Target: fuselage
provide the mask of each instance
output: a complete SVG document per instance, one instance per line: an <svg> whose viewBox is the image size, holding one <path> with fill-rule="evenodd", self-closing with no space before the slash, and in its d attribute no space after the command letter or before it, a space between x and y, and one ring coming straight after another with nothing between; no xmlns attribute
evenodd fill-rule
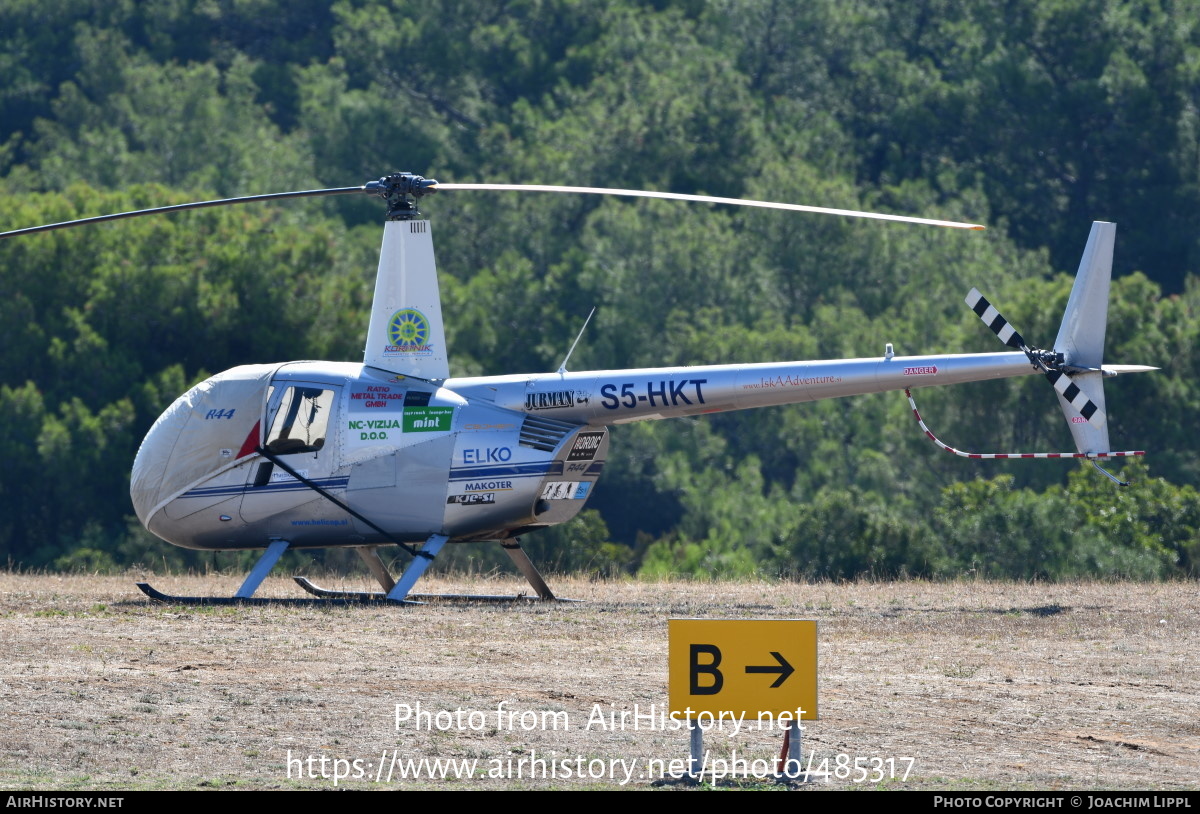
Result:
<svg viewBox="0 0 1200 814"><path fill-rule="evenodd" d="M131 492L140 520L154 533L173 544L200 549L262 548L270 540L286 540L294 547L359 546L398 541L413 542L441 533L458 542L501 539L571 519L586 505L607 458L608 425L770 406L894 390L1012 377L1035 372L1023 353L994 353L515 375L425 380L354 363L305 362L238 367L205 381L179 398L150 429L134 465Z"/></svg>

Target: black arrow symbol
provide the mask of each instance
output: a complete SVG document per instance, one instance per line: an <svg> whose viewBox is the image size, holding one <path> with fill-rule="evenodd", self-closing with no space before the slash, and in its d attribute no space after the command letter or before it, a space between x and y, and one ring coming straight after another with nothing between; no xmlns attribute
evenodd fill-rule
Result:
<svg viewBox="0 0 1200 814"><path fill-rule="evenodd" d="M777 688L783 684L794 671L794 669L778 651L770 651L772 656L776 659L778 666L749 666L745 667L746 674L761 673L777 673L780 675L771 686L771 688Z"/></svg>

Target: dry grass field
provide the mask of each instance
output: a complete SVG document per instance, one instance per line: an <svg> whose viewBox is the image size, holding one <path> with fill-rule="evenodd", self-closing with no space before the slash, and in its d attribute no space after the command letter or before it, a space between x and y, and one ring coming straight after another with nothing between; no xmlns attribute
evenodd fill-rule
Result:
<svg viewBox="0 0 1200 814"><path fill-rule="evenodd" d="M4 655L0 693L0 783L7 789L329 788L335 784L357 788L650 788L654 768L687 757L686 730L600 728L591 715L667 704L667 618L816 619L819 623L820 720L807 725L803 743L816 762L878 757L899 776L874 783L835 779L803 788L988 789L1175 789L1200 787L1200 610L1196 584L923 582L840 584L550 581L560 595L586 600L583 604L433 604L422 607L333 606L316 601L225 607L152 604L135 591L132 578L0 574L0 634ZM777 730L706 735L712 757L769 763L781 744ZM155 587L174 594L231 594L240 579L231 577L154 578ZM447 729L396 724L396 706L480 715ZM516 593L516 579L429 579L423 590ZM300 599L304 596L289 580L272 578L259 595ZM448 778L432 777L434 760L457 760ZM501 705L518 715L497 728L495 712ZM765 781L737 781L739 786L769 788ZM523 730L534 719L560 724Z"/></svg>

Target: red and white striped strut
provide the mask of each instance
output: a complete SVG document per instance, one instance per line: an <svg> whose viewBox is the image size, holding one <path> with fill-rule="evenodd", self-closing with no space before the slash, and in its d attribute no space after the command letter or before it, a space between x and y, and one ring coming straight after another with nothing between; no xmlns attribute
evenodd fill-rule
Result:
<svg viewBox="0 0 1200 814"><path fill-rule="evenodd" d="M908 400L914 416L926 436L938 446L944 450L958 456L973 459L1063 459L1072 458L1095 459L1140 456L1144 455L1145 451L1113 451L1089 453L1079 452L1067 453L975 453L962 451L945 444L930 431L923 420L911 395L910 389L906 388L904 392Z"/></svg>

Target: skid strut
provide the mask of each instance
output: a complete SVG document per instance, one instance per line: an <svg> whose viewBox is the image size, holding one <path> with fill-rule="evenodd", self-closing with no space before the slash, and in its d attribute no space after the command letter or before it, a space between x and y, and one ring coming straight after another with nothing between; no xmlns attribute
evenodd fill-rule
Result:
<svg viewBox="0 0 1200 814"><path fill-rule="evenodd" d="M440 594L411 593L412 587L433 560L419 556L410 564L399 582L393 579L373 546L358 549L359 554L385 590L381 592L363 591L346 591L324 588L303 577L293 577L297 584L307 592L317 597L358 601L380 601L392 599L392 595L398 592L417 565L421 565L420 569L412 575L412 580L403 596L407 602L416 603L439 600L493 602L536 601L549 601L572 602L579 600L562 599L555 596L516 539L501 542L506 553L537 594L536 598L525 594L509 595ZM434 538L429 538L422 550L429 549ZM430 553L434 554L444 545L444 541Z"/></svg>
<svg viewBox="0 0 1200 814"><path fill-rule="evenodd" d="M174 596L161 593L145 582L136 583L138 588L146 595L155 601L173 602L185 604L203 604L207 605L226 604L234 604L250 600L267 575L290 545L288 541L276 539L271 541L241 585L232 597L192 597Z"/></svg>
<svg viewBox="0 0 1200 814"><path fill-rule="evenodd" d="M177 604L196 605L268 604L293 602L297 600L254 597L255 592L289 546L290 542L282 540L272 540L234 595L230 597L209 597L169 595L159 591L146 582L136 583L138 588L152 600ZM327 598L343 603L360 599L352 596L338 596Z"/></svg>
<svg viewBox="0 0 1200 814"><path fill-rule="evenodd" d="M556 599L539 572L520 545L517 539L510 542L502 542L502 547L514 564L538 594L539 599L552 601Z"/></svg>

